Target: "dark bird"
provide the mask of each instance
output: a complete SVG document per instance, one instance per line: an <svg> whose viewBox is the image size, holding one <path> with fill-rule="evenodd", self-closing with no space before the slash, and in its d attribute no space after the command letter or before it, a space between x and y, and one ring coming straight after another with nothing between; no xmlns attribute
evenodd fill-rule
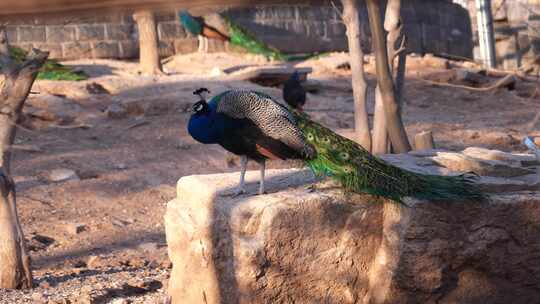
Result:
<svg viewBox="0 0 540 304"><path fill-rule="evenodd" d="M300 81L299 74L296 70L284 84L283 89L283 98L287 104L296 109L302 110L305 104L306 100L306 91L302 86Z"/></svg>
<svg viewBox="0 0 540 304"><path fill-rule="evenodd" d="M257 39L254 35L244 28L227 17L219 14L213 14L211 21L201 17L195 17L191 15L186 11L180 11L179 16L182 26L190 33L199 38L199 51L207 51L208 45L207 38L216 39L227 41L244 49L251 53L263 55L269 58L280 60L284 60L285 56L278 50L269 46Z"/></svg>
<svg viewBox="0 0 540 304"><path fill-rule="evenodd" d="M216 96L207 104L204 94L209 90L202 88L193 93L202 99L193 105L194 113L189 120L188 131L193 138L204 144L219 144L228 151L241 156L241 168L240 183L237 194L244 193L244 178L248 159L258 162L261 168L261 179L259 193L264 193L265 159L308 159L315 156L313 147L307 143L302 133L298 127L291 112L284 106L274 101L268 96L262 93L246 91L227 91Z"/></svg>
<svg viewBox="0 0 540 304"><path fill-rule="evenodd" d="M207 38L216 39L223 41L230 41L229 37L224 33L220 32L219 30L212 26L207 24L202 17L195 17L191 15L186 11L180 11L179 14L180 21L184 28L186 30L193 35L198 37L199 41L199 51L208 51L208 43Z"/></svg>
<svg viewBox="0 0 540 304"><path fill-rule="evenodd" d="M261 164L261 177L259 193L264 193L264 165L266 159L303 159L316 175L329 177L340 183L346 190L359 193L366 193L384 197L401 202L403 197L410 196L422 199L443 200L470 199L483 199L484 195L476 188L472 176L467 175L453 176L445 176L421 174L405 170L389 164L371 154L356 143L335 133L329 129L309 119L307 115L294 109L289 109L274 100L266 94L253 91L231 90L218 94L207 103L202 93L209 90L201 89L193 93L201 96L201 100L194 104L193 109L194 113L191 117L188 126L188 131L195 140L205 144L219 144L227 150L242 157L242 166L238 193L244 192L244 177L248 158L254 160Z"/></svg>

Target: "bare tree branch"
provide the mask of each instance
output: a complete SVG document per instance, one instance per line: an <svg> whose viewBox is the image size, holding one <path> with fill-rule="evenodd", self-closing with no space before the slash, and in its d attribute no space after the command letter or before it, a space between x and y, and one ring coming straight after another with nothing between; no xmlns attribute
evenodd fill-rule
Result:
<svg viewBox="0 0 540 304"><path fill-rule="evenodd" d="M343 13L342 17L347 29L347 33L350 61L352 76L352 83L354 100L355 136L359 144L369 151L371 151L371 136L368 119L366 98L367 94L367 85L364 73L364 65L363 61L364 55L361 46L360 26L358 2L355 0L342 0L343 6Z"/></svg>
<svg viewBox="0 0 540 304"><path fill-rule="evenodd" d="M11 177L11 159L12 147L16 131L16 123L22 111L22 108L40 68L46 61L48 53L33 49L29 54L25 62L18 64L10 56L6 32L4 27L0 27L0 57L1 71L5 75L5 79L0 90L0 222L0 272L0 288L32 288L32 277L30 267L30 258L27 251L20 222L17 215L15 186Z"/></svg>
<svg viewBox="0 0 540 304"><path fill-rule="evenodd" d="M388 133L391 140L392 145L398 153L403 153L411 150L411 146L408 140L406 132L401 118L399 106L396 100L393 81L389 65L386 41L380 13L380 3L376 0L367 0L368 13L373 41L373 46L376 59L376 66L378 85L380 90L381 100L383 104Z"/></svg>

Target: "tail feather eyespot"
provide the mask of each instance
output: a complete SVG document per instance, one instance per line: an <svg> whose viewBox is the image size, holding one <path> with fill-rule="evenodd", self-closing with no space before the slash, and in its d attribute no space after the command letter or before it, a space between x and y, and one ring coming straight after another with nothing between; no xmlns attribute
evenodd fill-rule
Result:
<svg viewBox="0 0 540 304"><path fill-rule="evenodd" d="M340 152L340 155L339 153L340 158L344 160L348 160L349 158L349 153L345 152Z"/></svg>

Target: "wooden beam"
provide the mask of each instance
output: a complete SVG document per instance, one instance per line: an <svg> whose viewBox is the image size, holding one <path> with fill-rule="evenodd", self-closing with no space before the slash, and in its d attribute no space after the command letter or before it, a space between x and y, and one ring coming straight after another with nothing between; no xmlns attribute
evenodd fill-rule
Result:
<svg viewBox="0 0 540 304"><path fill-rule="evenodd" d="M0 16L6 17L16 15L31 15L54 14L73 14L82 13L90 11L132 11L140 9L150 9L156 11L162 10L183 8L184 9L214 6L252 6L260 4L271 4L290 3L290 1L282 0L95 0L91 1L85 0L17 0L15 1L0 1ZM304 1L297 1L294 3L321 3L326 1L306 0Z"/></svg>

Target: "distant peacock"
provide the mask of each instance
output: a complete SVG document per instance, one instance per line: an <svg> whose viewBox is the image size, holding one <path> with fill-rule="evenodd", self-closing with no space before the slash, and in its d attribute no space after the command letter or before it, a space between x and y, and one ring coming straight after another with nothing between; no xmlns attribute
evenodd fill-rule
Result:
<svg viewBox="0 0 540 304"><path fill-rule="evenodd" d="M42 67L41 67L37 76L37 79L56 80L63 80L78 81L87 79L88 75L81 71L76 71L71 67L60 64L57 60L51 59L47 59ZM9 52L12 57L16 62L21 63L25 61L27 56L28 52L18 47L14 46L10 46Z"/></svg>
<svg viewBox="0 0 540 304"><path fill-rule="evenodd" d="M294 72L284 84L283 89L283 98L287 104L293 108L298 110L302 110L303 106L305 105L306 99L306 92L304 88L300 82L300 77L298 71L294 71Z"/></svg>
<svg viewBox="0 0 540 304"><path fill-rule="evenodd" d="M194 139L205 144L219 144L227 150L241 156L241 166L240 185L237 193L244 193L244 176L248 159L254 160L261 164L261 180L259 193L264 193L264 172L266 159L303 159L316 175L329 177L340 183L346 190L358 193L366 193L384 197L400 202L405 197L410 196L422 199L443 200L465 199L470 200L481 200L485 196L477 189L472 176L463 175L457 176L443 176L414 173L391 165L372 155L356 143L335 133L329 129L313 121L305 114L280 104L264 93L252 91L232 90L216 95L207 103L203 93L209 92L205 89L200 89L194 93L202 99L193 105L193 112L188 125L188 131Z"/></svg>
<svg viewBox="0 0 540 304"><path fill-rule="evenodd" d="M216 39L224 41L228 41L232 44L241 47L250 53L262 55L270 59L283 61L302 60L318 55L318 53L302 55L286 55L277 49L267 45L256 37L253 33L238 24L228 17L220 14L211 14L204 18L191 16L187 11L180 11L179 16L182 26L190 33L199 38L199 51L207 51L208 45L207 38Z"/></svg>

